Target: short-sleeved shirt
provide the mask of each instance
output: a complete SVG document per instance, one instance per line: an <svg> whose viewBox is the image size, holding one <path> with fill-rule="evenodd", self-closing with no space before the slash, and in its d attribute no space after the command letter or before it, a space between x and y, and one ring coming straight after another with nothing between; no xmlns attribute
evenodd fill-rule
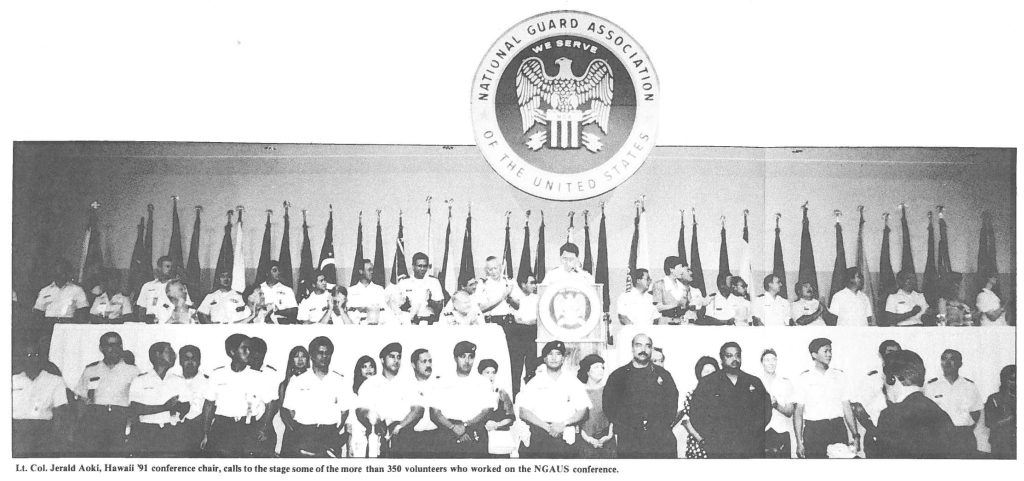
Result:
<svg viewBox="0 0 1024 481"><path fill-rule="evenodd" d="M732 305L735 316L735 324L738 326L747 326L751 324L750 315L751 317L751 302L747 299L738 295L730 295L728 298L728 302Z"/></svg>
<svg viewBox="0 0 1024 481"><path fill-rule="evenodd" d="M251 314L242 297L238 292L231 290L218 290L208 294L204 299L198 308L198 312L210 316L211 322L215 324L225 324L238 322L246 318Z"/></svg>
<svg viewBox="0 0 1024 481"><path fill-rule="evenodd" d="M850 401L860 403L873 421L877 424L881 411L885 409L888 405L884 391L884 376L880 366L879 368L870 370L862 377L857 384L852 386L851 398Z"/></svg>
<svg viewBox="0 0 1024 481"><path fill-rule="evenodd" d="M34 309L43 312L45 317L54 318L73 318L76 310L89 307L85 292L81 287L68 281L63 287L57 287L55 283L52 283L41 290L34 305Z"/></svg>
<svg viewBox="0 0 1024 481"><path fill-rule="evenodd" d="M496 280L489 278L484 278L479 283L477 289L473 295L474 302L480 307L482 312L484 307L501 299L491 310L484 312L484 316L503 316L515 313L515 309L512 308L505 298L505 290L507 285L512 287L510 295L513 299L518 301L522 296L521 291L514 285L514 281L502 279Z"/></svg>
<svg viewBox="0 0 1024 481"><path fill-rule="evenodd" d="M994 321L990 320L984 313L992 311L999 308L1001 303L999 297L989 289L985 288L976 296L976 306L982 314L981 321L981 326L1007 326L1006 316L1005 312Z"/></svg>
<svg viewBox="0 0 1024 481"><path fill-rule="evenodd" d="M412 403L415 405L422 406L426 411L414 427L414 431L422 432L437 429L437 425L430 419L429 409L432 405L432 398L436 392L437 387L440 379L436 376L423 380L416 379L411 385L417 400Z"/></svg>
<svg viewBox="0 0 1024 481"><path fill-rule="evenodd" d="M100 361L87 365L81 376L80 380L74 391L79 396L83 398L89 398L89 392L93 391L92 404L128 407L130 405L129 390L132 383L139 373L138 368L121 361L111 367Z"/></svg>
<svg viewBox="0 0 1024 481"><path fill-rule="evenodd" d="M444 317L450 325L464 326L479 325L485 324L485 319L484 315L477 304L472 303L467 313L462 313L457 310L453 309L445 314Z"/></svg>
<svg viewBox="0 0 1024 481"><path fill-rule="evenodd" d="M547 369L540 373L524 386L521 393L520 408L529 410L541 420L545 422L564 422L578 410L590 408L591 404L584 385L575 375L563 367L558 376L553 378Z"/></svg>
<svg viewBox="0 0 1024 481"><path fill-rule="evenodd" d="M190 379L182 377L190 393L190 409L183 419L188 420L192 420L201 416L204 408L205 400L205 394L209 385L209 374L198 373Z"/></svg>
<svg viewBox="0 0 1024 481"><path fill-rule="evenodd" d="M902 289L888 296L885 307L885 311L896 314L904 314L909 312L917 305L921 308L921 312L907 319L896 324L898 326L917 326L922 325L921 316L929 307L923 293L915 292L906 293Z"/></svg>
<svg viewBox="0 0 1024 481"><path fill-rule="evenodd" d="M955 426L973 426L975 422L969 413L983 410L984 402L975 383L966 377L959 376L951 385L944 376L929 380L924 386L924 394L938 405L949 415Z"/></svg>
<svg viewBox="0 0 1024 481"><path fill-rule="evenodd" d="M539 296L536 294L524 295L519 299L520 305L516 311L515 316L518 323L526 325L536 325L539 314Z"/></svg>
<svg viewBox="0 0 1024 481"><path fill-rule="evenodd" d="M659 304L676 306L682 299L688 299L687 308L682 316L684 322L691 323L697 319L697 313L693 308L699 308L707 303L700 289L669 277L665 277L654 282L651 289L654 302ZM664 310L660 322L666 324L671 323L673 319L678 319L678 316L668 316Z"/></svg>
<svg viewBox="0 0 1024 481"><path fill-rule="evenodd" d="M314 323L320 322L324 315L331 307L332 297L330 292L326 291L319 294L314 292L310 292L309 296L304 299L299 305L297 316L297 320Z"/></svg>
<svg viewBox="0 0 1024 481"><path fill-rule="evenodd" d="M821 303L818 299L812 299L808 300L800 298L792 303L792 309L791 316L794 321L801 317L812 314L817 311ZM820 314L819 314L817 318L811 322L804 325L809 326L826 326L824 320Z"/></svg>
<svg viewBox="0 0 1024 481"><path fill-rule="evenodd" d="M728 298L719 293L720 294L713 294L708 297L708 304L706 308L706 315L720 321L725 321L734 320L736 315L733 304L729 302Z"/></svg>
<svg viewBox="0 0 1024 481"><path fill-rule="evenodd" d="M850 389L844 372L835 368L830 368L823 372L813 368L800 374L796 380L794 402L804 406L804 419L810 421L827 420L844 417L843 402L851 400Z"/></svg>
<svg viewBox="0 0 1024 481"><path fill-rule="evenodd" d="M351 383L347 382L343 375L335 371L329 371L322 378L315 373L312 368L290 380L282 405L283 408L294 411L294 418L296 422L306 425L321 424L330 424L341 425L341 412L351 410L355 403L355 398L351 388Z"/></svg>
<svg viewBox="0 0 1024 481"><path fill-rule="evenodd" d="M90 309L90 314L107 319L115 319L129 315L133 312L131 300L127 296L117 293L109 297L107 293L103 293L96 297Z"/></svg>
<svg viewBox="0 0 1024 481"><path fill-rule="evenodd" d="M387 303L384 288L371 282L365 286L361 282L353 285L348 288L347 306L352 309L363 308L373 308L382 309L386 307Z"/></svg>
<svg viewBox="0 0 1024 481"><path fill-rule="evenodd" d="M388 423L404 420L419 399L418 392L408 379L395 378L389 379L382 375L369 377L360 387L357 405L373 412Z"/></svg>
<svg viewBox="0 0 1024 481"><path fill-rule="evenodd" d="M543 284L548 285L567 281L574 280L588 284L594 284L594 277L588 272L582 269L579 269L574 272L569 272L559 266L547 271L543 280Z"/></svg>
<svg viewBox="0 0 1024 481"><path fill-rule="evenodd" d="M162 282L155 279L144 284L140 290L139 296L135 305L146 309L147 314L155 316L157 323L166 323L170 318L174 310L174 306L166 294L166 287L167 281ZM186 299L186 305L192 306L192 299L187 294Z"/></svg>
<svg viewBox="0 0 1024 481"><path fill-rule="evenodd" d="M235 372L228 366L221 366L211 371L204 398L215 403L215 414L223 416L238 418L249 416L259 416L263 411L265 404L276 398L276 389L272 397L268 392L266 378L258 371L253 370L246 365L242 371Z"/></svg>
<svg viewBox="0 0 1024 481"><path fill-rule="evenodd" d="M190 403L190 413L193 394L184 379L177 374L168 371L162 380L153 370L137 376L131 384L129 394L129 401L151 406L162 405L174 396L178 396L178 401ZM143 423L160 425L169 424L176 424L180 421L177 414L172 415L168 410L153 414L139 415L139 421Z"/></svg>
<svg viewBox="0 0 1024 481"><path fill-rule="evenodd" d="M854 292L847 287L833 295L829 308L830 312L837 316L837 327L851 327L869 326L868 318L873 316L873 310L869 299L862 291Z"/></svg>
<svg viewBox="0 0 1024 481"><path fill-rule="evenodd" d="M430 316L434 314L428 304L428 293L430 300L435 301L439 303L444 301L443 291L439 281L435 278L431 276L424 276L424 278L407 277L398 283L399 288L403 290L410 303L412 312L418 316Z"/></svg>
<svg viewBox="0 0 1024 481"><path fill-rule="evenodd" d="M776 398L778 404L782 405L793 402L794 392L793 384L788 378L780 376L776 376L773 381L769 381L767 375L760 378L767 392ZM764 430L772 429L778 433L786 433L791 431L792 427L792 418L783 414L777 409L773 409L771 418Z"/></svg>
<svg viewBox="0 0 1024 481"><path fill-rule="evenodd" d="M771 327L788 326L791 318L791 310L788 300L781 296L771 296L767 294L763 294L751 300L751 315L759 318L764 326Z"/></svg>
<svg viewBox="0 0 1024 481"><path fill-rule="evenodd" d="M276 306L278 311L299 307L298 306L294 292L290 287L279 282L271 286L265 281L260 287L264 297L264 301L267 306ZM272 314L273 321L279 324L283 316L276 314Z"/></svg>
<svg viewBox="0 0 1024 481"><path fill-rule="evenodd" d="M442 413L447 419L466 422L477 416L484 410L496 406L496 395L487 379L472 372L467 376L452 375L439 380L431 398L431 405Z"/></svg>
<svg viewBox="0 0 1024 481"><path fill-rule="evenodd" d="M653 304L653 297L647 292L642 293L635 289L620 294L616 304L617 313L627 317L633 325L647 326L652 325L654 321L660 317L660 313L656 309Z"/></svg>
<svg viewBox="0 0 1024 481"><path fill-rule="evenodd" d="M42 370L35 379L31 379L23 372L12 376L12 412L14 420L51 420L53 416L53 409L67 404L66 386L62 378Z"/></svg>

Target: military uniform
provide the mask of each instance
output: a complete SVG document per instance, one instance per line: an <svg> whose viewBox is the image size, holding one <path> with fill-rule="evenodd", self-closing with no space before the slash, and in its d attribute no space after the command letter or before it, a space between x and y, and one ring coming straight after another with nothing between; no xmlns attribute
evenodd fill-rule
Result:
<svg viewBox="0 0 1024 481"><path fill-rule="evenodd" d="M889 295L886 301L885 307L885 311L894 314L905 314L909 312L916 306L922 309L915 315L905 320L896 323L896 326L923 326L922 314L929 309L925 296L919 292L905 292L901 289L894 293Z"/></svg>
<svg viewBox="0 0 1024 481"><path fill-rule="evenodd" d="M90 310L90 314L108 320L117 320L122 323L121 318L132 314L131 300L127 297L117 292L112 296L108 296L108 293L103 293L96 297Z"/></svg>
<svg viewBox="0 0 1024 481"><path fill-rule="evenodd" d="M800 298L792 303L792 319L794 322L799 318L813 313L819 309L821 302L817 299L804 299ZM820 313L814 320L804 326L826 326L826 323Z"/></svg>
<svg viewBox="0 0 1024 481"><path fill-rule="evenodd" d="M371 282L364 286L360 281L348 288L347 306L351 311L355 311L353 320L358 324L365 324L368 317L366 313L360 312L357 309L378 310L386 308L387 304L387 299L385 293L384 288Z"/></svg>
<svg viewBox="0 0 1024 481"><path fill-rule="evenodd" d="M14 457L47 457L60 454L56 444L56 433L53 424L53 410L68 404L65 384L62 378L41 370L35 379L31 379L23 372L12 376L12 448Z"/></svg>
<svg viewBox="0 0 1024 481"><path fill-rule="evenodd" d="M921 392L914 392L907 396L902 402L893 404L882 411L878 419L878 425L875 435L878 445L877 456L884 458L918 459L927 458L955 458L963 455L952 447L954 426L948 414Z"/></svg>
<svg viewBox="0 0 1024 481"><path fill-rule="evenodd" d="M439 312L433 312L427 303L428 298L439 303L443 302L444 296L440 282L435 278L431 276L426 276L422 278L409 277L399 281L398 288L402 290L410 303L413 316L412 323L417 324L424 322L431 324L437 323L439 317Z"/></svg>
<svg viewBox="0 0 1024 481"><path fill-rule="evenodd" d="M380 420L390 428L405 419L419 400L418 392L409 379L397 378L388 379L383 374L367 378L360 388L357 403L358 407L371 411L370 421ZM404 435L401 431L398 437L390 440L391 449L397 451L400 455L403 450Z"/></svg>
<svg viewBox="0 0 1024 481"><path fill-rule="evenodd" d="M350 387L343 375L335 371L330 371L321 378L312 368L290 380L281 408L293 411L296 426L295 430L284 432L284 445L294 448L294 453L281 452L283 456L298 455L303 451L315 454L322 454L329 451L340 454L344 442L340 434L343 428L341 413L350 411L356 402Z"/></svg>
<svg viewBox="0 0 1024 481"><path fill-rule="evenodd" d="M123 452L125 441L125 432L128 419L129 395L130 386L139 373L138 368L121 361L111 367L100 361L96 361L86 366L74 391L79 397L87 400L87 405L81 419L80 433L83 444L83 454L102 456L119 454Z"/></svg>
<svg viewBox="0 0 1024 481"><path fill-rule="evenodd" d="M827 458L827 446L837 443L848 444L849 440L844 420L843 402L851 399L850 391L845 374L840 369L830 368L823 372L813 368L800 374L796 381L795 403L803 406L803 439L806 458Z"/></svg>
<svg viewBox="0 0 1024 481"><path fill-rule="evenodd" d="M265 282L259 286L264 296L265 305L270 306L276 306L278 312L288 309L297 308L298 306L294 292L290 287L279 282L272 286ZM272 314L271 317L274 323L280 324L287 320L285 317L278 314Z"/></svg>
<svg viewBox="0 0 1024 481"><path fill-rule="evenodd" d="M230 457L240 457L255 451L259 417L263 412L266 403L276 398L276 389L272 395L267 388L267 382L261 374L247 366L239 372L233 371L230 366L221 366L211 372L204 398L215 403L214 418L207 437L206 450L214 455Z"/></svg>
<svg viewBox="0 0 1024 481"><path fill-rule="evenodd" d="M161 281L155 279L143 285L136 302L136 306L146 309L147 315L154 315L156 322L161 324L167 322L171 317L175 308L166 294L166 285L168 281ZM192 303L191 298L186 293L186 304L191 307Z"/></svg>
<svg viewBox="0 0 1024 481"><path fill-rule="evenodd" d="M678 390L670 373L662 367L651 363L647 368L638 368L629 363L617 369L608 377L603 394L603 406L605 414L611 422L618 439L618 456L626 458L675 458L677 454L677 442L671 430L678 406Z"/></svg>
<svg viewBox="0 0 1024 481"><path fill-rule="evenodd" d="M735 323L736 312L733 304L729 302L728 298L719 293L711 294L708 298L708 305L706 309L706 316L715 320L715 324L721 325L726 323L731 324Z"/></svg>
<svg viewBox="0 0 1024 481"><path fill-rule="evenodd" d="M709 458L758 458L764 456L765 442L765 427L769 424L773 410L770 397L760 379L741 371L737 375L737 380L734 385L728 377L726 371L722 370L706 376L700 380L692 395L690 413L690 419L693 426L704 438L706 451Z"/></svg>
<svg viewBox="0 0 1024 481"><path fill-rule="evenodd" d="M298 307L297 320L300 323L319 323L330 308L332 300L331 292L325 291L321 293L310 292L309 296L302 300Z"/></svg>
<svg viewBox="0 0 1024 481"><path fill-rule="evenodd" d="M788 300L779 295L771 296L766 293L754 298L751 302L751 316L758 317L763 325L769 327L780 327L790 325L791 315L791 308Z"/></svg>
<svg viewBox="0 0 1024 481"><path fill-rule="evenodd" d="M955 426L954 433L954 443L952 447L957 453L955 457L962 458L975 456L977 452L977 441L974 433L975 422L970 413L981 411L984 407L983 402L977 387L973 381L963 376L959 376L951 385L944 377L931 378L925 385L924 394L933 401L947 413Z"/></svg>
<svg viewBox="0 0 1024 481"><path fill-rule="evenodd" d="M200 446L203 436L203 412L205 401L204 397L209 385L209 375L198 372L193 378L183 378L184 382L190 393L190 409L182 420L181 429L182 446L185 451L185 457L197 457L201 454Z"/></svg>
<svg viewBox="0 0 1024 481"><path fill-rule="evenodd" d="M859 384L851 394L851 402L860 403L876 427L879 420L880 413L888 406L884 389L884 376L880 368L868 371ZM867 434L862 447L866 456L871 458L879 456L876 451L879 446L875 434L867 431L867 426L863 426Z"/></svg>
<svg viewBox="0 0 1024 481"><path fill-rule="evenodd" d="M770 419L765 429L765 457L790 458L792 452L790 435L793 425L791 416L785 415L773 406ZM766 378L761 379L764 386L770 397L774 396L779 406L794 402L792 399L794 395L792 383L788 378L776 375L773 381L768 382Z"/></svg>
<svg viewBox="0 0 1024 481"><path fill-rule="evenodd" d="M282 375L276 368L268 364L264 364L257 372L260 376L264 392L265 392L264 401L258 405L255 411L255 415L258 419L263 417L269 407L269 403L279 400L279 389L280 385L283 380ZM267 439L261 442L257 440L256 447L251 454L258 456L273 456L277 445L277 435L274 427L273 422L268 422L265 434Z"/></svg>
<svg viewBox="0 0 1024 481"><path fill-rule="evenodd" d="M439 377L435 376L424 380L416 379L411 385L416 397L414 404L424 407L424 414L412 428L407 428L402 438L404 445L400 447L399 454L406 457L421 458L431 458L437 450L438 444L439 428L430 417L429 410L433 405L433 397L436 393L439 382Z"/></svg>
<svg viewBox="0 0 1024 481"><path fill-rule="evenodd" d="M563 422L569 419L576 411L590 408L591 404L584 386L574 375L563 368L558 377L553 377L547 372L541 372L526 385L520 393L520 409L528 410L541 420L548 423ZM568 426L561 436L555 438L538 427L530 426L530 444L528 449L520 449L521 458L568 458L575 457L578 451L575 447L576 438L574 426Z"/></svg>
<svg viewBox="0 0 1024 481"><path fill-rule="evenodd" d="M132 455L144 457L182 456L186 454L187 450L183 443L181 413L166 411L158 413L138 416L138 422L133 424L128 440L128 450ZM191 412L192 393L184 379L177 374L167 371L162 380L155 372L151 371L139 375L132 381L129 392L129 400L134 403L152 406L162 405L174 396L178 396L178 401L189 403Z"/></svg>
<svg viewBox="0 0 1024 481"><path fill-rule="evenodd" d="M452 423L463 423L470 440L459 443L454 431L439 428L436 438L437 444L435 454L442 457L466 458L486 457L488 452L488 433L484 425L485 418L475 425L465 424L485 411L494 407L497 400L489 382L484 377L473 374L462 376L455 374L439 381L430 402L431 406L438 410Z"/></svg>
<svg viewBox="0 0 1024 481"><path fill-rule="evenodd" d="M210 321L214 324L224 324L235 323L247 318L252 313L246 305L241 295L237 291L230 290L219 290L209 293L204 299L198 308L198 312L210 317Z"/></svg>

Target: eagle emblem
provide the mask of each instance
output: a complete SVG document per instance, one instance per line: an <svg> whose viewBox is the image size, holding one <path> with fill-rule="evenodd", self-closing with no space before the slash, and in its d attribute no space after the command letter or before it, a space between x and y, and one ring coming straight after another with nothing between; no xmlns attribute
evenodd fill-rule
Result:
<svg viewBox="0 0 1024 481"><path fill-rule="evenodd" d="M548 127L531 135L525 144L532 150L537 151L547 145L551 148L566 149L577 149L582 146L591 152L598 152L602 147L600 135L582 130L584 126L595 123L603 134L608 135L608 124L613 94L613 77L611 67L604 59L593 59L583 75L578 77L573 74L571 58L561 57L555 61L558 69L555 75L548 75L541 60L535 56L523 60L516 75L516 92L525 135L538 124Z"/></svg>
<svg viewBox="0 0 1024 481"><path fill-rule="evenodd" d="M574 289L564 289L553 296L551 307L553 312L553 316L558 326L567 329L574 329L583 326L586 322L588 315L588 299L584 294Z"/></svg>

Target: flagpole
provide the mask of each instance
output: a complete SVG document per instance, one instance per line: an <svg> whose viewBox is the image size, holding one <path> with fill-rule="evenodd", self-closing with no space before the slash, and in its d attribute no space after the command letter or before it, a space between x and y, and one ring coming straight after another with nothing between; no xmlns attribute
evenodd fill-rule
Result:
<svg viewBox="0 0 1024 481"><path fill-rule="evenodd" d="M427 216L426 239L426 248L425 253L431 264L433 264L433 260L431 248L432 215L431 204L432 196L427 196L426 199L427 208L426 211Z"/></svg>

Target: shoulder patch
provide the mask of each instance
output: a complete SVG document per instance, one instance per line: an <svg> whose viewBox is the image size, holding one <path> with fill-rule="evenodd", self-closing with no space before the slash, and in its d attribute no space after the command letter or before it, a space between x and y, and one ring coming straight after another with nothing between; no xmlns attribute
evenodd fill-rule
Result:
<svg viewBox="0 0 1024 481"><path fill-rule="evenodd" d="M877 370L872 370L867 373L868 376L871 376L879 373L878 372Z"/></svg>
<svg viewBox="0 0 1024 481"><path fill-rule="evenodd" d="M973 383L975 382L969 378L965 377L962 378L968 382Z"/></svg>
<svg viewBox="0 0 1024 481"><path fill-rule="evenodd" d="M937 381L938 380L937 376L936 378L933 378L927 381L927 383L932 383Z"/></svg>
<svg viewBox="0 0 1024 481"><path fill-rule="evenodd" d="M101 362L99 361L94 361L94 362L87 364L86 367L91 367L96 366Z"/></svg>

